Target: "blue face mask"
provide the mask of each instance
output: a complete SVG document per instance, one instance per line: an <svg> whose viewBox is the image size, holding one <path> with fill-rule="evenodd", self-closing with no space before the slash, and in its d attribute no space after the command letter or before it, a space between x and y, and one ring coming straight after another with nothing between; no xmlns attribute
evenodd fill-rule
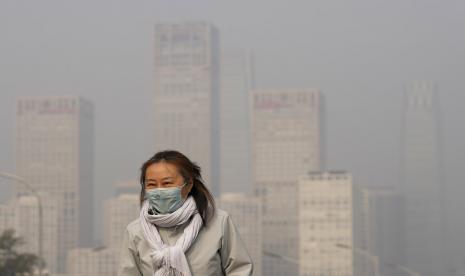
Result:
<svg viewBox="0 0 465 276"><path fill-rule="evenodd" d="M149 203L150 208L149 209L158 214L165 214L174 212L182 206L185 200L182 198L181 193L182 188L186 185L186 183L183 185L178 187L162 188L158 188L150 189L145 191L146 195L145 196Z"/></svg>

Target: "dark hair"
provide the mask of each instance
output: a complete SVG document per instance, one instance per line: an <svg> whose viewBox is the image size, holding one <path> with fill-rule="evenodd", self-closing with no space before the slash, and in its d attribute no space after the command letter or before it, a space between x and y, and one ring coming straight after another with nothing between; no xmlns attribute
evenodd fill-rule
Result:
<svg viewBox="0 0 465 276"><path fill-rule="evenodd" d="M141 168L140 181L141 186L140 199L141 206L145 197L145 182L146 170L150 165L161 162L166 162L175 166L176 166L179 172L188 183L193 183L193 187L189 193L194 199L196 203L198 211L202 218L204 225L205 225L215 210L215 203L212 195L205 186L201 177L201 169L197 164L191 161L183 154L174 150L164 150L157 153L143 164Z"/></svg>

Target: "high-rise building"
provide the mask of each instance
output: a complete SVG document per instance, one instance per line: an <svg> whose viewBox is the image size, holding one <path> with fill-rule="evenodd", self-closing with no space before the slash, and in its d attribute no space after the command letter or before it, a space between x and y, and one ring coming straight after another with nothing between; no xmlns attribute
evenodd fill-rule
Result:
<svg viewBox="0 0 465 276"><path fill-rule="evenodd" d="M220 171L220 182L222 187L221 191L232 192L241 192L251 190L250 153L249 119L248 100L250 88L253 87L253 78L251 54L243 50L229 50L222 50L221 61L220 117L220 162L221 166Z"/></svg>
<svg viewBox="0 0 465 276"><path fill-rule="evenodd" d="M94 127L93 104L81 98L72 96L57 96L55 97L28 97L20 98L17 102L17 141L16 146L17 168L17 174L28 182L40 194L44 201L50 202L57 210L58 221L57 226L57 243L46 245L52 247L56 246L58 272L64 271L66 263L66 254L68 250L74 248L79 244L84 245L91 244L93 240L92 226L93 204L93 175ZM17 192L19 196L28 194L27 190L19 185Z"/></svg>
<svg viewBox="0 0 465 276"><path fill-rule="evenodd" d="M352 176L345 172L314 172L300 178L298 192L298 223L299 227L298 238L298 251L299 268L298 275L320 275L349 276L353 275L354 248L353 241L353 223L354 219L353 210L353 191Z"/></svg>
<svg viewBox="0 0 465 276"><path fill-rule="evenodd" d="M442 173L442 154L440 136L440 113L438 99L434 86L428 83L415 83L409 86L404 101L402 137L402 149L401 172L402 181L400 189L405 199L405 254L406 266L425 276L447 275L445 271L445 234L446 230L445 211L445 185Z"/></svg>
<svg viewBox="0 0 465 276"><path fill-rule="evenodd" d="M356 198L354 206L355 223L354 228L354 243L356 247L368 252L379 260L379 271L380 275L400 276L404 275L402 271L399 267L404 265L404 257L403 250L404 242L402 233L403 229L403 199L395 189L390 187L380 187L364 188L356 187L353 194ZM373 275L373 264L369 261L358 258L355 267L356 271L355 275L366 276Z"/></svg>
<svg viewBox="0 0 465 276"><path fill-rule="evenodd" d="M217 29L210 24L199 22L189 22L185 23L174 23L156 24L155 29L155 38L154 83L153 105L154 147L156 151L171 149L179 150L201 166L205 182L213 194L218 194L220 169L219 150L219 57L219 41Z"/></svg>
<svg viewBox="0 0 465 276"><path fill-rule="evenodd" d="M240 192L252 190L251 186L252 182L250 169L249 114L248 106L249 92L253 85L253 67L251 54L244 50L229 50L222 50L221 61L220 117L220 159L220 182L222 187L222 191L229 192Z"/></svg>
<svg viewBox="0 0 465 276"><path fill-rule="evenodd" d="M255 181L258 189L265 187L262 183L282 181L296 181L300 175L305 174L310 171L318 171L322 165L323 156L322 151L322 97L317 89L263 89L252 91L250 101L251 117L251 140L253 147L252 157L253 161Z"/></svg>
<svg viewBox="0 0 465 276"><path fill-rule="evenodd" d="M298 275L298 263L291 261L298 259L298 191L298 177L312 171L319 171L322 166L323 155L322 150L322 97L317 89L262 89L252 91L250 95L251 133L253 178L256 192L262 198L263 232L263 248L265 252L263 270L263 275Z"/></svg>
<svg viewBox="0 0 465 276"><path fill-rule="evenodd" d="M261 203L260 198L239 193L224 193L217 199L218 207L228 212L233 219L243 241L249 253L254 264L254 276L262 276L262 240L261 217Z"/></svg>

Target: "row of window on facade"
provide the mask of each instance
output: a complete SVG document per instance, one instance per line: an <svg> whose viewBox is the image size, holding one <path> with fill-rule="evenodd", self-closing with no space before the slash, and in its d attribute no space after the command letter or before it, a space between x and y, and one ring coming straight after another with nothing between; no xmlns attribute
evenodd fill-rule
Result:
<svg viewBox="0 0 465 276"><path fill-rule="evenodd" d="M273 93L273 91L265 92L261 93L257 93L253 95L254 103L259 105L266 103L308 103L312 106L318 103L317 98L318 94L314 92L304 91L294 91L278 93Z"/></svg>
<svg viewBox="0 0 465 276"><path fill-rule="evenodd" d="M20 110L33 110L37 109L60 108L73 108L77 107L78 103L77 105L78 99L76 98L58 98L54 99L44 99L46 100L38 99L25 99L19 100L17 104L17 108Z"/></svg>
<svg viewBox="0 0 465 276"><path fill-rule="evenodd" d="M192 66L199 65L204 65L208 62L207 57L204 53L191 55L193 54L166 54L160 53L157 57L155 61L155 65L158 66L180 66L184 65L189 66L194 65Z"/></svg>

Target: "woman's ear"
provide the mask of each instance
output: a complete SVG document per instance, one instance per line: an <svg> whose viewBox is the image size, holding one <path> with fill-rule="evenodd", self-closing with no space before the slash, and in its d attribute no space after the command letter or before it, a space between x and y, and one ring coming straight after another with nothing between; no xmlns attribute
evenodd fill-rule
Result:
<svg viewBox="0 0 465 276"><path fill-rule="evenodd" d="M182 194L183 198L187 198L187 197L190 193L193 187L193 181L191 180L187 180L186 182L185 180L185 185L187 186L183 187L183 189Z"/></svg>
<svg viewBox="0 0 465 276"><path fill-rule="evenodd" d="M192 191L193 185L193 180L191 177L187 182L188 193L190 193L191 189Z"/></svg>

